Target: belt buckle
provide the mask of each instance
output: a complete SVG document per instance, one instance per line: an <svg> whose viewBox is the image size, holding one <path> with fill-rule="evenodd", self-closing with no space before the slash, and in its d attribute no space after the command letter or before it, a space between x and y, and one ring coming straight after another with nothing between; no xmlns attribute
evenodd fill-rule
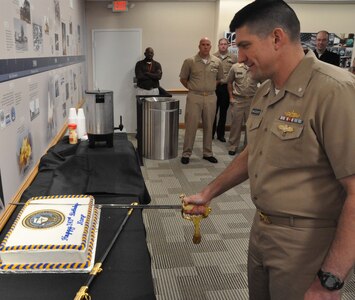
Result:
<svg viewBox="0 0 355 300"><path fill-rule="evenodd" d="M262 211L258 211L259 216L260 220L266 224L272 224L272 223L269 217L261 212Z"/></svg>
<svg viewBox="0 0 355 300"><path fill-rule="evenodd" d="M202 94L203 96L207 96L209 94L207 92L203 92Z"/></svg>

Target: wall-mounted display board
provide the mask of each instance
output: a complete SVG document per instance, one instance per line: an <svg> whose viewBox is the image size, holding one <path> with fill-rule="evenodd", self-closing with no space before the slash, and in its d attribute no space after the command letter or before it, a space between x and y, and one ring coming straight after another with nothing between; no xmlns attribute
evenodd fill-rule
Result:
<svg viewBox="0 0 355 300"><path fill-rule="evenodd" d="M229 52L233 53L237 55L238 53L238 47L236 45L236 36L235 32L231 32L227 31L224 33L224 37L228 40L229 48L228 47Z"/></svg>
<svg viewBox="0 0 355 300"><path fill-rule="evenodd" d="M84 0L7 0L1 2L0 23L0 78L0 214L6 204L12 201L21 186L33 171L39 160L53 140L62 130L67 118L70 107L77 107L82 101L86 84L86 69L83 38L85 5Z"/></svg>
<svg viewBox="0 0 355 300"><path fill-rule="evenodd" d="M35 164L40 158L51 141L56 135L62 127L68 115L69 108L78 106L80 101L83 97L84 83L83 71L84 67L81 63L75 65L66 67L47 72L10 81L0 84L0 138L2 142L0 145L0 162L4 197L6 201L11 198L27 175L31 171Z"/></svg>
<svg viewBox="0 0 355 300"><path fill-rule="evenodd" d="M68 55L81 55L83 50L83 21L84 3L80 0L73 1L67 0L1 0L0 22L2 23L0 31L0 58L19 58Z"/></svg>

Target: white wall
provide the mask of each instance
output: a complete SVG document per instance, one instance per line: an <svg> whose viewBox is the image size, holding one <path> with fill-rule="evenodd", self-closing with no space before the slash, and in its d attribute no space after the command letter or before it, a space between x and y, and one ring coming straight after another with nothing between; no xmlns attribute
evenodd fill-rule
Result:
<svg viewBox="0 0 355 300"><path fill-rule="evenodd" d="M155 59L162 64L163 72L163 77L161 81L161 86L166 89L172 89L183 88L179 81L179 72L184 59L197 53L198 49L198 44L201 37L208 36L213 40L215 35L216 21L216 4L212 2L203 3L199 2L151 2L147 3L141 2L135 3L135 6L127 12L119 13L113 13L107 7L107 2L87 2L86 6L87 26L88 53L87 60L89 64L88 69L88 82L89 88L92 88L92 62L91 39L92 29L135 28L142 28L142 59L145 47L151 46L155 52Z"/></svg>

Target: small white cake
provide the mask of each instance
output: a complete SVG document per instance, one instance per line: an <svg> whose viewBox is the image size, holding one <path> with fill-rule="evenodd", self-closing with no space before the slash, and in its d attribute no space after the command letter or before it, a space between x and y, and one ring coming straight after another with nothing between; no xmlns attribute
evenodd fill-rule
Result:
<svg viewBox="0 0 355 300"><path fill-rule="evenodd" d="M0 245L0 259L1 261L0 270L5 271L27 271L34 272L36 271L61 272L88 270L92 267L95 252L99 219L99 210L95 209L93 196L65 196L43 197L35 197L28 200L4 239Z"/></svg>

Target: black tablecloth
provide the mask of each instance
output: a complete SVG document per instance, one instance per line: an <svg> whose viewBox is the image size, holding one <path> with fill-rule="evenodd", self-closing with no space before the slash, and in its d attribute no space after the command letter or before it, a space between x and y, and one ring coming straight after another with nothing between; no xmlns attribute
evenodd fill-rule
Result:
<svg viewBox="0 0 355 300"><path fill-rule="evenodd" d="M99 147L92 149L88 148L88 142L83 142L77 145L69 145L65 138L59 143L48 151L41 159L38 174L29 188L23 193L21 203L34 196L80 194L90 194L94 196L96 203L130 203L134 202L149 203L150 199L147 192L133 145L125 139L123 134L115 135L113 148ZM92 300L103 299L148 299L155 299L150 258L145 239L146 235L141 210L136 209L129 218L122 232L103 265L103 272L97 275L89 289ZM75 273L65 274L55 274L42 273L38 274L0 274L0 299L4 300L17 299L47 299L56 300L73 299L80 287L86 283L88 275ZM102 256L127 213L127 209L102 209L101 213L98 240L96 252L96 261ZM19 212L19 206L1 233L0 237L1 241Z"/></svg>

